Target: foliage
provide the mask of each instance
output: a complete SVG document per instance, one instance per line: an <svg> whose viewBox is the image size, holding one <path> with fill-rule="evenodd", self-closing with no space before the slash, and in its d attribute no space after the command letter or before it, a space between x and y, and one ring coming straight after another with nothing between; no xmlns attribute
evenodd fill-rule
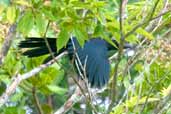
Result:
<svg viewBox="0 0 171 114"><path fill-rule="evenodd" d="M13 42L11 47L0 70L0 95L7 88L14 76L18 73L22 74L27 72L41 64L45 56L31 59L22 56L17 46L18 42L27 36L52 37L57 37L57 42L58 52L61 48L65 47L70 37L75 36L82 47L89 38L100 37L114 45L111 40L111 36L115 38L119 43L121 37L120 34L119 9L120 5L120 0L49 0L0 0L0 25L1 29L0 34L0 47L7 33L7 30L11 24L17 23L17 37ZM164 14L155 20L153 19L166 11L170 10L170 0L159 0L158 4L156 5L157 0L130 0L127 4L125 11L124 19L123 34L128 36L124 39L128 42L140 47L135 52L135 56L129 57L123 56L119 65L117 84L116 104L109 112L112 114L136 114L134 113L150 114L155 111L165 98L170 95L171 89L171 53L171 42L169 38L171 35L170 26L171 18L171 14L169 13ZM74 85L71 81L70 77L76 75L72 65L68 63L68 58L65 57L42 72L31 78L22 82L15 92L10 98L6 105L0 108L0 112L3 114L25 114L38 113L37 98L44 113L50 114L63 105L72 92L70 87ZM95 96L95 102L99 97L102 102L94 104L100 113L106 113L108 109L105 103L109 97L111 86L111 80L104 91ZM87 113L92 111L90 106L86 105L86 109L80 106L85 104L87 104L80 100L70 111L72 113ZM160 112L168 114L171 112L170 107L171 103L170 98L163 107L162 106ZM111 79L112 79L114 72L115 61L111 61ZM128 33L134 29L137 25L141 25L134 31L128 35ZM153 8L157 5L154 11Z"/></svg>

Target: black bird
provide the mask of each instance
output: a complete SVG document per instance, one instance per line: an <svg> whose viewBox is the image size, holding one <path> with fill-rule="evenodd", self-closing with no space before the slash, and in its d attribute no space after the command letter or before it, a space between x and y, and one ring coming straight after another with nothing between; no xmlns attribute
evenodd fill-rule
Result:
<svg viewBox="0 0 171 114"><path fill-rule="evenodd" d="M65 48L63 48L57 52L56 40L58 40L55 38L47 38L47 40L52 51L54 56L56 56L63 52L64 51L68 51L70 59L75 59L79 65L79 68L83 74L83 70L81 66L85 66L85 71L87 79L91 86L92 87L98 87L98 88L103 86L108 82L109 78L110 70L110 66L108 58L108 51L111 50L116 50L117 48L113 46L104 40L100 38L93 38L86 42L85 43L83 47L80 46L76 38L73 38L69 40ZM28 37L30 38L26 38L26 40L20 42L19 47L22 48L29 48L22 54L29 57L36 57L41 56L47 54L49 54L48 58L45 60L46 62L52 59L53 58L49 52L49 51L44 38ZM125 45L125 48L129 48L132 46L128 45ZM118 45L118 44L115 40L114 42L117 47ZM78 57L77 59L76 55L77 53Z"/></svg>

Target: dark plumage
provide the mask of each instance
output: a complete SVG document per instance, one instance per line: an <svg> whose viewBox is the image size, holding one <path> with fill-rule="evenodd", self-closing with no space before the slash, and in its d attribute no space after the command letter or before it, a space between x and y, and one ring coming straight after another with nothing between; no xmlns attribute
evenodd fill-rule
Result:
<svg viewBox="0 0 171 114"><path fill-rule="evenodd" d="M83 47L81 47L76 39L77 38L74 38L68 42L66 48L61 49L57 54L56 39L54 38L47 38L47 40L54 55L55 56L59 55L60 53L64 51L68 51L70 57L72 60L74 56L75 58L75 52L77 53L79 58L82 65L83 66L85 66L86 75L89 83L91 84L91 87L101 87L107 83L109 79L110 67L108 57L108 51L112 49L115 49L116 51L116 48L112 46L104 40L99 38L95 38L91 39L85 43ZM29 48L22 54L29 57L34 57L41 56L47 54L49 54L49 51L43 38L38 38L30 37L32 38L28 38L25 40L20 42L19 47L22 48ZM49 57L44 61L48 62L47 61L52 59L51 55L49 55ZM75 46L75 51L73 47L72 40ZM118 46L117 42L113 42L117 45ZM79 61L76 58L77 62ZM80 69L81 70L82 70L81 66Z"/></svg>

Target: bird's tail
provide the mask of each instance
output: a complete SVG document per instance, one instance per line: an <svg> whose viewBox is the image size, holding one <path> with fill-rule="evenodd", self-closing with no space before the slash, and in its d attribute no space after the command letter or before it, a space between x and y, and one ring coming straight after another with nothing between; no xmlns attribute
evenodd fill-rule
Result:
<svg viewBox="0 0 171 114"><path fill-rule="evenodd" d="M64 51L64 49L62 49L58 52L57 53L56 38L47 38L47 42L45 40L44 38L30 37L27 38L23 41L20 42L18 46L18 47L22 49L22 48L26 48L26 49L22 54L29 57L36 57L48 54L49 54L51 55L49 56L46 61L48 61L52 59L52 56L50 56L53 54L55 56L59 55L60 53ZM50 50L49 49L50 48L52 52L52 54L51 54L50 53ZM48 45L47 47L47 43L48 43ZM48 47L49 46L49 47L48 49Z"/></svg>

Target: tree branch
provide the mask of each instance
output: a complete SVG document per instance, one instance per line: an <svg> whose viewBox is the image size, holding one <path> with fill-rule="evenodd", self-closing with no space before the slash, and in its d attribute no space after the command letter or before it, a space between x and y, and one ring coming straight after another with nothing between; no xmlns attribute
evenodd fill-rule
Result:
<svg viewBox="0 0 171 114"><path fill-rule="evenodd" d="M89 96L89 93L87 93L85 94L82 89L86 88L84 84L84 87L82 87L83 84L81 83L84 83L84 80L81 81L80 80L78 85L76 81L77 87L78 88L76 88L74 93L72 95L64 104L64 105L59 108L54 114L64 114L70 110L74 104L82 100L83 98L86 99L89 104L94 112L93 114L98 114L97 109L93 106L92 105L94 104L91 104L89 99L86 98ZM93 92L93 94L101 93L102 92L106 89L108 88L104 88L103 90L96 91L98 90L94 91L90 91ZM82 85L81 86L81 87L78 86Z"/></svg>
<svg viewBox="0 0 171 114"><path fill-rule="evenodd" d="M38 67L37 67L30 71L22 75L18 74L17 76L13 76L14 78L11 83L6 89L4 93L3 92L2 96L0 96L0 107L4 105L7 101L9 99L10 95L14 93L19 84L24 80L25 80L33 76L46 68L54 63L56 62L54 61L56 61L65 55L69 53L65 51L65 52L62 53L56 57L54 57L56 58L52 60L45 64L43 64Z"/></svg>
<svg viewBox="0 0 171 114"><path fill-rule="evenodd" d="M128 1L126 0L122 0L120 4L119 16L120 20L119 19L120 27L120 43L119 47L118 51L119 50L117 58L117 61L115 65L114 74L112 81L113 80L112 84L111 93L111 95L110 96L112 101L111 102L109 106L108 113L110 112L115 104L113 103L115 103L116 93L117 77L118 73L118 69L120 61L122 56L123 48L125 40L125 38L132 34L140 27L144 25L149 23L152 20L156 18L153 18L154 13L157 7L160 0L158 0L156 1L154 6L151 10L149 14L150 15L148 19L143 21L143 22L134 27L131 31L124 35L123 32L123 16L124 10Z"/></svg>
<svg viewBox="0 0 171 114"><path fill-rule="evenodd" d="M9 49L11 45L11 43L15 35L16 31L16 24L14 24L10 26L8 33L2 46L0 52L0 65L2 65L3 61L3 60L7 54Z"/></svg>
<svg viewBox="0 0 171 114"><path fill-rule="evenodd" d="M109 113L113 106L114 101L115 103L116 96L116 92L117 78L119 64L121 59L123 50L124 42L125 38L123 34L123 14L125 10L127 2L129 1L125 0L122 0L120 4L120 8L119 13L120 11L119 15L120 14L119 16L120 20L119 19L120 27L120 42L119 47L118 51L119 50L117 58L117 60L114 71L114 75L112 81L113 79L112 83L111 92L110 98L111 97L112 102L110 103L108 113Z"/></svg>

